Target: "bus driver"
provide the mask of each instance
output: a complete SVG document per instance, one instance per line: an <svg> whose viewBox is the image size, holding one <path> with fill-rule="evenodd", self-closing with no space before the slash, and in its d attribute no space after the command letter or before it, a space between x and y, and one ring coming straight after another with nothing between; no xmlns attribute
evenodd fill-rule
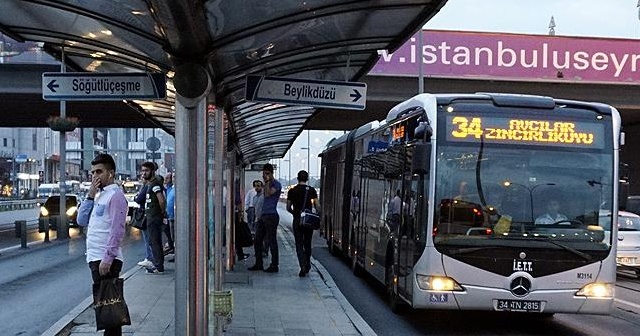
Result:
<svg viewBox="0 0 640 336"><path fill-rule="evenodd" d="M569 220L566 216L560 213L559 212L560 205L558 200L554 199L549 199L547 205L547 213L540 216L535 220L535 224L540 225L547 225L556 223L562 221Z"/></svg>

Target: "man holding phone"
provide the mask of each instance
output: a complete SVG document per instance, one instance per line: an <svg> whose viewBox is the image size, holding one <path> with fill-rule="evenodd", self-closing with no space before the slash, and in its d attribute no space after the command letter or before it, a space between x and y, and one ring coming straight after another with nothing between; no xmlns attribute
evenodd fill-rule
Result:
<svg viewBox="0 0 640 336"><path fill-rule="evenodd" d="M82 226L88 226L86 237L86 259L90 269L94 285L99 284L102 279L118 278L123 264L123 259L121 247L125 232L125 225L128 208L128 203L122 189L114 181L116 167L113 158L107 154L98 154L91 163L92 184L87 194L87 198L82 202L78 212L77 223ZM121 335L121 327L105 329L104 335Z"/></svg>

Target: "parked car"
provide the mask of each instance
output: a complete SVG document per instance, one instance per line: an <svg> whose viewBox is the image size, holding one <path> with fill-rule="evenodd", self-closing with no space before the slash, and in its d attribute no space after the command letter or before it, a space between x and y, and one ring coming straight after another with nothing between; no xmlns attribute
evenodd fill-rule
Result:
<svg viewBox="0 0 640 336"><path fill-rule="evenodd" d="M640 215L626 211L619 211L617 223L618 227L618 234L617 261L618 267L624 269L630 269L634 271L639 278L640 276ZM610 213L601 213L599 223L606 231L610 231L611 227L611 217Z"/></svg>
<svg viewBox="0 0 640 336"><path fill-rule="evenodd" d="M40 205L40 213L39 218L48 220L51 227L55 229L56 225L55 226L56 221L49 221L52 217L60 215L60 195L55 195L47 198L44 204ZM66 212L69 224L71 226L77 227L77 217L78 209L80 205L80 198L76 195L65 195L66 201Z"/></svg>

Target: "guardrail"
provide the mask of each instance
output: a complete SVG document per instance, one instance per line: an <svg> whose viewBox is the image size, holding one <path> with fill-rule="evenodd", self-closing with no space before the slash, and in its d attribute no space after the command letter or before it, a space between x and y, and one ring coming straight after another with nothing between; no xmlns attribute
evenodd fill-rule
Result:
<svg viewBox="0 0 640 336"><path fill-rule="evenodd" d="M28 209L34 208L38 206L38 204L41 204L45 201L41 199L32 199L28 200L24 200L6 201L0 201L0 212L5 211L23 210Z"/></svg>

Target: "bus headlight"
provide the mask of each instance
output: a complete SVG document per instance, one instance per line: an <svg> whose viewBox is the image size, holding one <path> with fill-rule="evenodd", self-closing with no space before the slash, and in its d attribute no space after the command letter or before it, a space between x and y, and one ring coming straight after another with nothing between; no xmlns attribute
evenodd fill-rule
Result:
<svg viewBox="0 0 640 336"><path fill-rule="evenodd" d="M463 291L463 288L453 279L449 277L443 276L429 276L417 274L416 277L417 283L420 289L424 290L445 291Z"/></svg>
<svg viewBox="0 0 640 336"><path fill-rule="evenodd" d="M73 216L77 210L77 207L75 206L70 207L66 212L66 215L69 216Z"/></svg>
<svg viewBox="0 0 640 336"><path fill-rule="evenodd" d="M43 217L47 217L49 215L49 211L43 206L41 207L40 208L40 213Z"/></svg>
<svg viewBox="0 0 640 336"><path fill-rule="evenodd" d="M575 296L580 296L600 298L608 298L614 296L614 284L608 283L589 283L576 292Z"/></svg>

